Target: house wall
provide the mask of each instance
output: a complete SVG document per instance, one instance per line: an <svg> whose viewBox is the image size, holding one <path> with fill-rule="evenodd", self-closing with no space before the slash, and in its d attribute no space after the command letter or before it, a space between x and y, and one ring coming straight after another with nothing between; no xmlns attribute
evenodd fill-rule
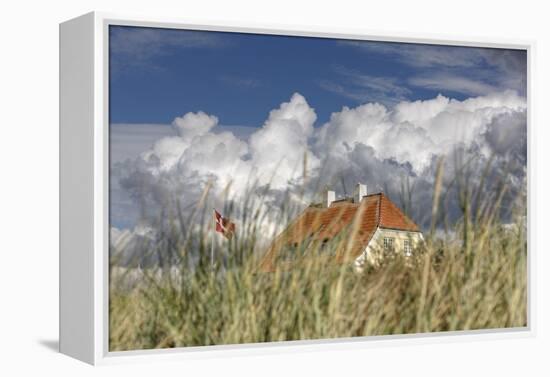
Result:
<svg viewBox="0 0 550 377"><path fill-rule="evenodd" d="M413 250L425 241L421 232L414 232L386 229L378 227L375 232L369 243L362 254L354 262L357 269L361 270L365 265L366 263L371 264L378 264L383 257L384 251L384 238L389 237L394 239L394 250L398 253L404 253L404 241L408 239L411 243L411 246Z"/></svg>

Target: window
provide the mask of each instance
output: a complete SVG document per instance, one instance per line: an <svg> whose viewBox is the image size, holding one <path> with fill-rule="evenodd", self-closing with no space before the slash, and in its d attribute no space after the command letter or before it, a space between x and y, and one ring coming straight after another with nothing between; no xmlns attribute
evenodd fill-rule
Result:
<svg viewBox="0 0 550 377"><path fill-rule="evenodd" d="M384 249L386 250L390 250L390 251L394 249L394 238L392 237L384 237L383 241Z"/></svg>
<svg viewBox="0 0 550 377"><path fill-rule="evenodd" d="M412 253L412 249L410 240L404 240L404 253L406 256L410 256Z"/></svg>

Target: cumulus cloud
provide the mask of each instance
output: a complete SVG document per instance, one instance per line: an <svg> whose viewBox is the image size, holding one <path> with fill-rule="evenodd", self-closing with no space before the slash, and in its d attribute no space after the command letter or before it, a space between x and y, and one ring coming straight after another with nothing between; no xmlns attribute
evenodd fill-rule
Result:
<svg viewBox="0 0 550 377"><path fill-rule="evenodd" d="M148 150L156 141L164 137L177 135L175 131L170 125L162 124L139 124L111 123L110 128L109 140L110 142L110 155L109 157L112 162L120 162L129 159L134 159L144 151Z"/></svg>
<svg viewBox="0 0 550 377"><path fill-rule="evenodd" d="M306 101L304 97L297 93L292 96L289 102L282 104L279 109L273 110L262 128L252 135L250 139L251 157L250 163L257 171L260 184L270 183L273 188L282 189L291 181L295 180L302 174L301 165L306 154L311 168L316 167L319 162L316 156L309 151L308 142L314 131L313 125L316 119L316 114Z"/></svg>
<svg viewBox="0 0 550 377"><path fill-rule="evenodd" d="M290 100L271 112L264 125L245 139L237 137L233 132L220 130L217 117L200 112L188 113L175 119L172 125L177 135L162 138L154 143L151 148L145 151L136 159L114 164L111 170L112 178L111 192L117 197L120 193L119 187L127 192L137 205L147 208L139 215L142 217L156 213L159 207L170 205L170 202L175 196L185 204L194 204L198 199L208 182L212 182L213 200L212 206L222 206L222 193L230 188L229 196L238 199L253 185L258 187L267 186L272 190L284 191L290 184L298 185L303 177L304 172L303 161L305 156L308 160L307 171L313 171L319 164L319 160L309 149L309 141L314 132L315 113L301 94L294 94Z"/></svg>
<svg viewBox="0 0 550 377"><path fill-rule="evenodd" d="M512 160L519 162L526 167L527 145L526 122L526 112L525 111L517 111L509 113L504 113L494 117L488 125L484 134L484 138L487 142L487 146L491 149L492 153L505 157L512 156Z"/></svg>
<svg viewBox="0 0 550 377"><path fill-rule="evenodd" d="M520 112L525 109L526 101L513 92L508 91L501 93L459 101L450 99L441 95L431 100L398 103L391 111L382 105L370 103L353 108L344 107L340 112L333 113L329 122L322 126L318 133L316 151L319 156L325 152L340 155L359 143L373 148L379 159L393 159L400 164L409 164L415 174L421 175L431 162L434 155L446 155L458 144L482 143L483 136L492 120L499 115Z"/></svg>
<svg viewBox="0 0 550 377"><path fill-rule="evenodd" d="M327 185L337 190L338 195L350 195L356 182L367 183L370 192L384 191L399 204L403 182L408 181L413 188L413 204L408 213L422 226L427 225L436 161L441 156L447 156L446 183L451 182L458 155L473 159L473 171L480 171L489 158L503 163L515 162L515 168L509 171L511 182L519 189L525 178L526 156L526 100L513 91L505 91L460 101L442 96L423 101L403 101L390 108L375 102L351 108L345 107L334 113L326 123L316 126L316 113L303 96L295 92L289 100L270 112L264 124L245 138L236 136L233 132L222 130L217 117L203 112L189 113L175 119L172 125L175 135L161 138L137 158L114 164L111 177L136 205L144 207L135 222L142 225L145 218L158 215L159 209L173 204L172 199L177 198L187 209L197 202L209 181L212 185L212 194L208 197L209 206L222 206L227 196L237 203L255 195L262 198L266 210L274 215L278 214L282 198L288 198L300 207L315 199L314 194ZM250 184L268 189L261 192L250 191ZM458 211L456 204L450 203L451 212ZM123 207L113 202L112 211Z"/></svg>

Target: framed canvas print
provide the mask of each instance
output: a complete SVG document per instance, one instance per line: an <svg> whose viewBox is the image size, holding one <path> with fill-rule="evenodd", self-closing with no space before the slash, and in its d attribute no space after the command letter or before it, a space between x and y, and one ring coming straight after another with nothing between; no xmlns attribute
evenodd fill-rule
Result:
<svg viewBox="0 0 550 377"><path fill-rule="evenodd" d="M445 340L457 335L467 337L524 336L533 332L530 295L532 253L530 242L531 137L529 93L531 44L527 43L441 40L407 36L369 35L354 31L261 29L237 25L201 25L91 13L60 24L61 209L60 286L60 350L90 364L155 357L183 357L193 351L234 353L321 347L419 341L435 334Z"/></svg>

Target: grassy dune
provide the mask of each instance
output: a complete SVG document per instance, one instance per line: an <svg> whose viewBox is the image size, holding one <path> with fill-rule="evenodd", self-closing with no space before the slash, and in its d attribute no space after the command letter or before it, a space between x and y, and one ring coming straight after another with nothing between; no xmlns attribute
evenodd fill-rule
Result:
<svg viewBox="0 0 550 377"><path fill-rule="evenodd" d="M170 269L143 269L137 277L129 273L111 273L110 288L110 351L328 338L419 333L441 331L518 327L527 326L527 244L525 230L525 207L518 204L512 225L500 224L498 213L504 187L494 190L481 201L474 190L459 193L464 217L448 230L451 237L436 236L439 202L441 187L438 177L434 197L432 232L425 233L426 243L409 257L390 253L379 266L370 266L359 273L349 264L338 265L324 258L303 258L297 268L269 273L259 272L260 255L257 251L256 239L261 228L261 216L255 216L238 224L243 232L216 249L215 269L210 266L210 232L206 224L202 231L188 231L184 238L177 227L166 232L167 239L174 233L173 241L161 244L179 261ZM204 217L199 223L209 224L209 215Z"/></svg>

